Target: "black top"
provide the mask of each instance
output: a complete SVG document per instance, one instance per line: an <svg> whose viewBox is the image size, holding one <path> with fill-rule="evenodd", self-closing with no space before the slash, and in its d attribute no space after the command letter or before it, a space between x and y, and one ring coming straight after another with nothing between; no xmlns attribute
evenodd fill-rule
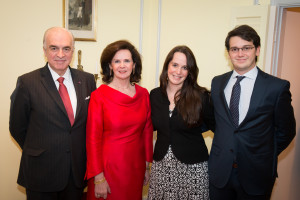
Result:
<svg viewBox="0 0 300 200"><path fill-rule="evenodd" d="M150 92L151 112L152 119L154 130L157 130L157 140L155 146L153 158L154 160L158 161L163 159L167 152L169 145L171 145L172 151L177 159L184 163L188 164L192 164L202 162L208 160L208 150L205 143L202 133L208 130L214 130L215 122L214 120L213 107L210 101L210 96L207 91L204 95L203 108L202 113L203 119L203 123L198 126L190 128L186 125L181 116L177 111L175 107L171 117L169 117L169 105L170 103L167 96L161 91L161 88L155 88Z"/></svg>

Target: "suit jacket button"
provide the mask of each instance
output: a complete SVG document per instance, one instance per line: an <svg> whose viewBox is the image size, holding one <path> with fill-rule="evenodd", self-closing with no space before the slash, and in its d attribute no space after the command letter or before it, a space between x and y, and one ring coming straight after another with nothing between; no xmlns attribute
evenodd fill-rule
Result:
<svg viewBox="0 0 300 200"><path fill-rule="evenodd" d="M70 150L68 149L65 151L68 153L70 153Z"/></svg>
<svg viewBox="0 0 300 200"><path fill-rule="evenodd" d="M230 149L230 152L234 152L233 149Z"/></svg>
<svg viewBox="0 0 300 200"><path fill-rule="evenodd" d="M235 130L234 133L236 134L240 131L237 130Z"/></svg>

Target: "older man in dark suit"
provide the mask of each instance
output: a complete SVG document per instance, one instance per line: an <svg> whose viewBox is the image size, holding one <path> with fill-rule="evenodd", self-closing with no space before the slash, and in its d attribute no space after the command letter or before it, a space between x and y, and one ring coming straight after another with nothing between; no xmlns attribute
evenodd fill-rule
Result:
<svg viewBox="0 0 300 200"><path fill-rule="evenodd" d="M260 50L260 38L256 32L252 27L246 25L242 25L229 32L225 42L226 47L233 66L234 70L214 78L212 82L211 91L214 106L216 123L216 128L209 160L210 192L210 198L213 200L240 200L244 199L251 200L261 200L270 199L271 194L275 179L277 176L277 157L290 143L295 135L295 121L293 109L291 103L291 94L289 90L290 85L288 81L277 78L263 72L256 65L257 56L259 56Z"/></svg>
<svg viewBox="0 0 300 200"><path fill-rule="evenodd" d="M44 53L48 61L44 67L23 75L18 78L17 85L11 96L10 123L10 130L11 134L23 150L22 155L18 179L18 183L26 188L27 200L80 200L81 198L84 186L84 178L86 167L86 154L85 141L86 123L89 99L91 92L96 89L96 85L93 75L69 67L74 51L74 37L68 30L58 27L54 27L47 30L44 35L43 47Z"/></svg>

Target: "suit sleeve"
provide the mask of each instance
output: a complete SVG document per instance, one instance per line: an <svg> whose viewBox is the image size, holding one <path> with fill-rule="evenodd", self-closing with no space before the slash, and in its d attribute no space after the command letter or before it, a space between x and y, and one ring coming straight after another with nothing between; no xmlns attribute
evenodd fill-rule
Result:
<svg viewBox="0 0 300 200"><path fill-rule="evenodd" d="M291 94L289 89L290 87L290 83L286 81L282 89L277 101L275 109L275 117L274 115L275 123L275 134L277 146L277 154L279 155L290 143L295 136L296 132L296 127L293 108L291 104Z"/></svg>
<svg viewBox="0 0 300 200"><path fill-rule="evenodd" d="M30 101L29 94L27 89L23 83L21 78L19 77L17 81L17 83L16 87L11 96L10 118L9 119L9 129L12 136L16 141L22 149L26 138L27 129L29 121L30 115Z"/></svg>
<svg viewBox="0 0 300 200"><path fill-rule="evenodd" d="M203 119L205 126L206 124L207 129L213 131L213 133L215 129L215 125L214 110L213 105L210 93L207 93L205 96L203 103Z"/></svg>
<svg viewBox="0 0 300 200"><path fill-rule="evenodd" d="M153 129L151 117L151 109L149 95L147 91L147 115L146 124L143 131L144 141L145 151L146 155L146 161L151 162L152 162L153 158Z"/></svg>
<svg viewBox="0 0 300 200"><path fill-rule="evenodd" d="M97 86L94 76L91 74L89 78L89 79L91 83L91 91L92 91L96 90Z"/></svg>
<svg viewBox="0 0 300 200"><path fill-rule="evenodd" d="M103 172L103 164L102 155L101 157L103 150L102 140L103 134L103 119L102 104L98 96L96 94L98 93L93 92L91 95L90 103L89 104L87 121L86 130L86 137L87 159L87 164L86 179L89 179L97 175L102 172Z"/></svg>

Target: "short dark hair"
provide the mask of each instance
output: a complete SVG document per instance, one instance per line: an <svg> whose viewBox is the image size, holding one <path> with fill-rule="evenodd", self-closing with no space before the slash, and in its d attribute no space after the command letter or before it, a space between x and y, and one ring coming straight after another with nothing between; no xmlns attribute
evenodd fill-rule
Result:
<svg viewBox="0 0 300 200"><path fill-rule="evenodd" d="M229 32L225 40L225 46L228 52L230 48L229 42L231 38L232 37L237 36L243 39L244 40L251 42L254 44L256 50L261 45L260 42L260 37L257 33L251 26L247 25L241 25L239 26L238 26ZM257 55L255 59L257 62Z"/></svg>
<svg viewBox="0 0 300 200"><path fill-rule="evenodd" d="M228 52L230 47L229 44L229 42L231 37L237 36L243 39L244 40L251 42L253 42L253 43L255 47L256 48L260 46L260 37L255 30L251 27L247 25L241 25L235 28L231 31L228 34L225 41L225 45Z"/></svg>
<svg viewBox="0 0 300 200"><path fill-rule="evenodd" d="M103 51L100 59L102 80L105 83L110 83L112 80L113 76L113 72L114 71L110 72L110 68L109 66L112 60L116 53L120 50L126 49L130 51L132 58L133 62L135 65L134 73L131 73L130 78L130 82L133 83L133 82L137 83L139 82L141 78L142 66L141 57L139 53L136 49L129 41L125 40L118 40L106 46L106 47Z"/></svg>

